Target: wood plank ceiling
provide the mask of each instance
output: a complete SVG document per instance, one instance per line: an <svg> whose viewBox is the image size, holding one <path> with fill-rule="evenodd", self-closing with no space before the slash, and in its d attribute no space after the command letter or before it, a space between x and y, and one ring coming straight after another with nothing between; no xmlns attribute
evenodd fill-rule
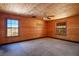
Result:
<svg viewBox="0 0 79 59"><path fill-rule="evenodd" d="M78 14L79 14L79 4L77 3L68 3L70 4L66 3L0 3L0 12L5 11L3 12L14 13L21 15L19 14L23 15L27 15L40 16L44 17L47 16L54 16L53 20L54 19L58 19L71 16Z"/></svg>

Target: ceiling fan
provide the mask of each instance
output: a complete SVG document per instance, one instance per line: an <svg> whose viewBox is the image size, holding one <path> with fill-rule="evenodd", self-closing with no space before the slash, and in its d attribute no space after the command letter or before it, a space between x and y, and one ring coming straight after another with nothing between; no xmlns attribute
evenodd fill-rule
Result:
<svg viewBox="0 0 79 59"><path fill-rule="evenodd" d="M54 18L54 16L44 16L43 19L46 20L53 20Z"/></svg>

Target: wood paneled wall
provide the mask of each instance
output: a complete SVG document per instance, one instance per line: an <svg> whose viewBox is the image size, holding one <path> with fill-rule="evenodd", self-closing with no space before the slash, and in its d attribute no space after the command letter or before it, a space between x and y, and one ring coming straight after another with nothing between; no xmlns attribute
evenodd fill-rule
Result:
<svg viewBox="0 0 79 59"><path fill-rule="evenodd" d="M3 14L0 14L0 44L9 43L23 40L27 40L35 38L44 37L46 36L45 28L45 24L44 20L40 20L40 18L35 18L27 17L29 18L25 17L16 15L1 13ZM21 29L19 31L19 33L20 31L19 36L15 37L7 37L6 28L6 22L7 18L18 19L19 21L20 26L19 24L20 27L19 29Z"/></svg>
<svg viewBox="0 0 79 59"><path fill-rule="evenodd" d="M40 19L42 18L38 17L39 18L26 17L17 15L2 13L0 13L0 44L2 44L14 42L25 40L34 39L32 38L46 37L50 37L59 38L65 40L75 41L79 42L79 15L76 15L74 16L61 19L59 19L51 21L45 21ZM7 37L6 34L7 36L6 27L6 22L7 18L18 19L19 21L20 26L19 24L20 27L19 30L20 28L19 33L20 31L19 36L15 37ZM56 35L56 23L60 23L58 22L67 22L67 35L66 36Z"/></svg>
<svg viewBox="0 0 79 59"><path fill-rule="evenodd" d="M79 42L79 15L74 15L76 16L66 17L68 18L59 19L52 21L48 21L48 28L49 28L48 32L48 36L51 37L58 38L66 40L75 41ZM56 23L60 23L58 22L66 22L67 24L67 35L66 36L62 35L64 36L60 35L56 35Z"/></svg>

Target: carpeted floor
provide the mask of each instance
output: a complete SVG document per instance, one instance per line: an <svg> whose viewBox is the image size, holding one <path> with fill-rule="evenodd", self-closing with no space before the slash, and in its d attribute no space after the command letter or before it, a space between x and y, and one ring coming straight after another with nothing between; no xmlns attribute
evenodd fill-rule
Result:
<svg viewBox="0 0 79 59"><path fill-rule="evenodd" d="M77 43L70 42L56 39L50 38L40 38L42 39L37 39L29 41L22 42L10 44L6 45L0 46L0 56L79 56L79 44Z"/></svg>

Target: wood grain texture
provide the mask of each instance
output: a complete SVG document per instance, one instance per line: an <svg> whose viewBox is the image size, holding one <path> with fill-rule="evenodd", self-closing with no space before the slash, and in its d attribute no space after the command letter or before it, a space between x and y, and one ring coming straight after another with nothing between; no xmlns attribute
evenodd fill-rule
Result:
<svg viewBox="0 0 79 59"><path fill-rule="evenodd" d="M26 40L34 38L45 37L46 36L45 31L45 25L44 27L45 23L44 21L39 19L40 18L30 18L19 16L12 15L10 14L11 15L7 14L0 14L1 15L0 18L0 44L7 43L16 42L17 41ZM19 31L19 36L15 37L7 37L6 28L6 22L7 18L10 18L19 20L19 28L20 26Z"/></svg>
<svg viewBox="0 0 79 59"><path fill-rule="evenodd" d="M58 38L62 39L74 41L78 41L79 43L79 15L74 16L70 17L57 20L53 21L50 21L48 22L49 26L48 25L49 29L48 34L51 38L52 37ZM58 22L67 22L67 35L65 36L60 35L56 35L56 23L60 23Z"/></svg>

